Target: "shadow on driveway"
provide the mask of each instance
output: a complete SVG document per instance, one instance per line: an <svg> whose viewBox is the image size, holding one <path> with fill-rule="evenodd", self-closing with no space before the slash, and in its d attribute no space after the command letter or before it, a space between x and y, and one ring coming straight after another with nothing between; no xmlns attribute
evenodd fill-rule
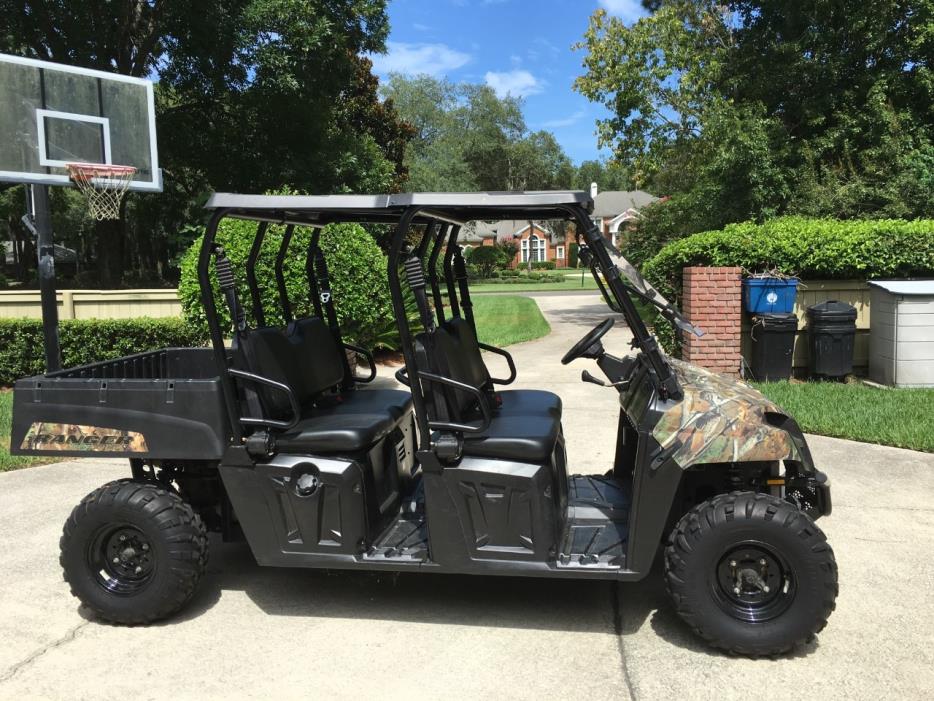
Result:
<svg viewBox="0 0 934 701"><path fill-rule="evenodd" d="M649 576L640 582L622 583L618 582L486 576L373 572L259 567L245 543L227 544L213 540L210 567L193 600L182 612L158 626L173 626L201 616L219 601L223 591L243 591L262 612L271 616L391 621L407 623L542 630L565 632L615 632L620 638L621 655L625 656L626 638L650 625L654 634L669 644L704 655L723 657L729 654L707 646L676 614L665 591L659 559ZM804 657L817 650L816 640L783 657Z"/></svg>

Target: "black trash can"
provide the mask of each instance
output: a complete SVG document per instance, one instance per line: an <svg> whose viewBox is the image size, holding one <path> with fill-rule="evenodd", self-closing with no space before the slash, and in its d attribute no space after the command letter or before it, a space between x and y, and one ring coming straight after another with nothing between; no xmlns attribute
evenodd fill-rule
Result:
<svg viewBox="0 0 934 701"><path fill-rule="evenodd" d="M766 381L785 380L790 378L792 373L792 359L798 322L797 317L794 313L759 314L752 317L751 338L751 356L750 369L755 380Z"/></svg>
<svg viewBox="0 0 934 701"><path fill-rule="evenodd" d="M852 305L833 300L810 306L807 310L810 374L815 377L840 378L852 373L857 311Z"/></svg>

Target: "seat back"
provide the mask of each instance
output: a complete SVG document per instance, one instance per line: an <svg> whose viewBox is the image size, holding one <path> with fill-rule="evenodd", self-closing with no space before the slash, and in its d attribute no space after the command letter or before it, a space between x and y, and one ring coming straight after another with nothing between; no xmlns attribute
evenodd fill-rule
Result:
<svg viewBox="0 0 934 701"><path fill-rule="evenodd" d="M303 385L300 371L295 361L296 357L292 344L279 328L271 327L263 327L255 329L247 329L237 334L234 349L240 351L247 371L289 386L301 404L303 400ZM251 383L244 386L248 404L253 404L253 396L259 400L261 412L264 417L279 420L287 419L291 414L291 407L287 396L283 392L264 385ZM251 407L251 413L256 413L257 407Z"/></svg>
<svg viewBox="0 0 934 701"><path fill-rule="evenodd" d="M318 395L339 385L344 379L344 370L341 356L342 350L335 341L333 334L324 321L317 316L293 320L286 329L286 335L292 344L296 362L306 394L310 396Z"/></svg>
<svg viewBox="0 0 934 701"><path fill-rule="evenodd" d="M483 360L477 336L471 324L463 318L456 317L442 322L441 326L457 345L456 353L463 371L469 379L465 380L470 384L486 391L493 392L493 385L492 378Z"/></svg>
<svg viewBox="0 0 934 701"><path fill-rule="evenodd" d="M479 388L483 388L483 380L479 377L475 366L469 361L458 338L443 326L421 333L415 336L416 358L419 370L437 374ZM467 422L476 417L478 408L476 397L468 392L435 382L424 381L422 385L424 389L430 415L434 419L442 421Z"/></svg>
<svg viewBox="0 0 934 701"><path fill-rule="evenodd" d="M245 362L247 370L290 387L300 406L307 407L324 393L338 386L343 379L344 373L338 349L331 333L322 320L312 317L293 321L286 329L267 327L245 330L237 335L236 343ZM263 385L248 388L247 397L249 402L251 392L255 393L265 417L280 420L291 416L291 406L285 393Z"/></svg>

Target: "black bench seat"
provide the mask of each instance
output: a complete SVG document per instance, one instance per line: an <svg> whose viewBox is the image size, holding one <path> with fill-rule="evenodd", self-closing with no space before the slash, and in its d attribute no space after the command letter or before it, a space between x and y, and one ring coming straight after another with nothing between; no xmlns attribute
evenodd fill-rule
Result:
<svg viewBox="0 0 934 701"><path fill-rule="evenodd" d="M400 420L388 412L358 413L331 411L321 411L304 418L293 428L276 437L276 447L280 452L309 454L344 453L353 453L363 451L390 434Z"/></svg>
<svg viewBox="0 0 934 701"><path fill-rule="evenodd" d="M484 389L492 394L494 390L493 380L483 360L479 343L471 324L462 318L451 318L441 325L444 334L450 338L445 347L445 353L457 356L457 371L462 380L473 386ZM495 392L494 411L500 416L527 416L531 415L554 416L560 419L562 412L562 403L560 397L554 393L542 390L513 389Z"/></svg>
<svg viewBox="0 0 934 701"><path fill-rule="evenodd" d="M339 393L335 391L343 379L343 365L338 348L327 326L318 317L295 320L287 329L265 327L243 332L236 338L248 371L289 386L301 409L300 419L296 426L275 435L275 444L279 451L291 453L353 453L367 449L386 436L409 415L412 405L411 392L393 389L352 389ZM244 385L255 397L252 414L275 420L289 420L293 414L286 393L272 387Z"/></svg>
<svg viewBox="0 0 934 701"><path fill-rule="evenodd" d="M535 416L498 416L493 419L488 429L480 434L464 433L463 452L464 456L491 458L524 462L548 462L555 448L560 430L560 422L557 417Z"/></svg>

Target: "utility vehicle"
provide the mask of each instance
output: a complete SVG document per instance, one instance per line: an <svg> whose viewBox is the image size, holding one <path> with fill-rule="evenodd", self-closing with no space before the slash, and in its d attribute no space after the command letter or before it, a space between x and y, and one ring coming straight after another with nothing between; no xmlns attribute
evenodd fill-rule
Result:
<svg viewBox="0 0 934 701"><path fill-rule="evenodd" d="M229 540L245 537L259 565L635 581L648 575L662 546L665 582L678 614L714 646L749 655L777 654L809 639L824 627L837 595L837 571L832 551L814 520L831 512L830 490L793 418L748 386L665 356L640 315L633 299L653 305L684 333L698 332L616 252L591 221L592 199L579 192L360 195L356 196L213 195L198 264L201 298L212 341L208 348L171 348L22 379L15 386L12 452L20 454L128 457L131 477L104 485L84 498L65 523L60 552L65 577L77 597L102 620L138 625L167 617L187 603L205 570L210 530ZM608 308L608 317L577 342L559 361L591 360L607 379L583 371L582 380L619 394L618 436L613 464L590 464L587 455L565 456L561 398L545 390L499 389L517 379L511 354L477 341L465 258L457 243L460 228L472 220L554 220L575 227L581 262L590 268ZM344 342L319 238L320 227L335 222L389 225L388 280L405 362L396 375L404 389L366 387L377 374L371 354ZM256 222L256 234L245 269L251 301L238 298L234 266L217 240L218 224L227 217ZM314 230L304 254L312 315L294 318L282 271L297 226ZM266 324L255 264L270 226L284 227L274 269L285 326ZM605 349L601 339L619 318L632 330L632 349ZM507 378L493 377L484 362L496 355L510 368ZM346 351L364 358L370 371L358 378ZM222 324L217 298L227 306L232 327Z"/></svg>

